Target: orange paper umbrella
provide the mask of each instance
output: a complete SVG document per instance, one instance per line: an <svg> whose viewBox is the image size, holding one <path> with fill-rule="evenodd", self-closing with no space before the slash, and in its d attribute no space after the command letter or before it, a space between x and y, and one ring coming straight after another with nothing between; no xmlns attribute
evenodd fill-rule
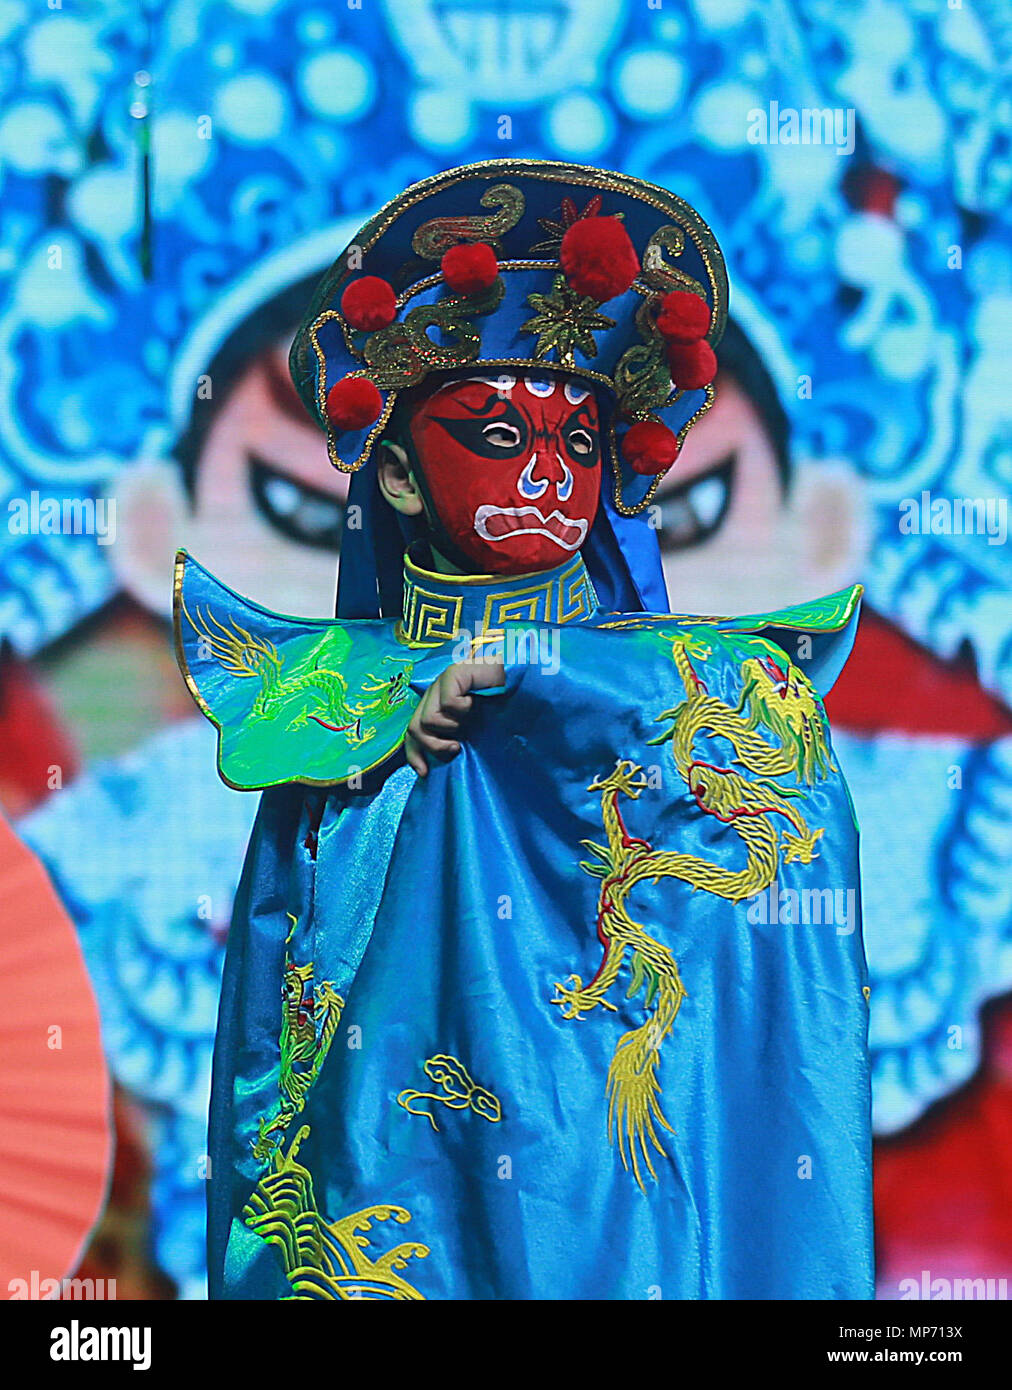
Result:
<svg viewBox="0 0 1012 1390"><path fill-rule="evenodd" d="M45 1297L73 1270L104 1200L111 1159L110 1084L101 1045L98 1010L73 924L62 907L41 864L0 817L0 986L4 998L0 1014L0 1297Z"/></svg>

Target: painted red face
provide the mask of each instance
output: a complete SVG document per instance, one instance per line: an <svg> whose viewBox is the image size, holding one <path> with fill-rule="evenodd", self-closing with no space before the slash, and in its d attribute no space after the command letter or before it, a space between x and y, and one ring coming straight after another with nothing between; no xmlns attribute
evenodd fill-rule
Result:
<svg viewBox="0 0 1012 1390"><path fill-rule="evenodd" d="M601 460L597 403L594 395L574 379L553 376L503 377L459 380L446 385L415 408L409 428L439 520L462 553L483 573L519 574L552 569L580 550L592 525L599 500Z"/></svg>

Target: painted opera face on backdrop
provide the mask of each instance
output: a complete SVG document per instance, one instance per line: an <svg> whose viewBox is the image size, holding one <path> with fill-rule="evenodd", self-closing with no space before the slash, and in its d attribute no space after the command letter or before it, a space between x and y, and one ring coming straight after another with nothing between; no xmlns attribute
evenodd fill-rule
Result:
<svg viewBox="0 0 1012 1390"><path fill-rule="evenodd" d="M460 551L483 573L518 574L552 569L580 551L594 520L600 496L601 454L597 400L577 379L546 374L459 379L445 385L415 407L409 421L410 434L439 520Z"/></svg>

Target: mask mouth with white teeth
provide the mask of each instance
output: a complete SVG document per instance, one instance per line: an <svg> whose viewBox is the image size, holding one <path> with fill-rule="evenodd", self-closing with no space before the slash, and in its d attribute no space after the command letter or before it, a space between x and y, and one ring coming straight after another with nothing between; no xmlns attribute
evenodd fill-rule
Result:
<svg viewBox="0 0 1012 1390"><path fill-rule="evenodd" d="M257 511L272 528L293 542L310 548L339 553L345 512L345 502L332 494L312 486L274 467L253 453L247 455L249 485Z"/></svg>
<svg viewBox="0 0 1012 1390"><path fill-rule="evenodd" d="M475 531L482 539L495 543L515 536L533 534L546 536L567 551L578 551L585 540L589 526L587 519L567 517L556 509L546 515L535 506L509 507L482 505L476 510L474 522Z"/></svg>
<svg viewBox="0 0 1012 1390"><path fill-rule="evenodd" d="M659 495L657 501L660 511L659 543L663 552L684 550L701 544L717 532L724 522L732 498L738 454L731 453L709 470L677 485Z"/></svg>

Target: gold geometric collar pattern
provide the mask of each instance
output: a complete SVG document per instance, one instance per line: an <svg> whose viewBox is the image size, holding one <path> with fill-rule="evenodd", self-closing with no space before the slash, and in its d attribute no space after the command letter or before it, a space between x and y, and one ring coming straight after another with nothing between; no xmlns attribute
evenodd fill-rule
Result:
<svg viewBox="0 0 1012 1390"><path fill-rule="evenodd" d="M599 605L583 560L578 554L553 570L516 576L477 576L441 574L423 569L409 555L405 555L403 614L400 636L410 644L435 647L467 631L473 638L508 623L539 622L562 624L589 617Z"/></svg>

